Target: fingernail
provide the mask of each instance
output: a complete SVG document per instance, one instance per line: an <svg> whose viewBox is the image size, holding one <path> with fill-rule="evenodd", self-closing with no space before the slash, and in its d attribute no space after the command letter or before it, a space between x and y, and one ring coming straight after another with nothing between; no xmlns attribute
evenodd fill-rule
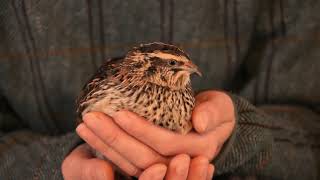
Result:
<svg viewBox="0 0 320 180"><path fill-rule="evenodd" d="M180 165L176 167L176 172L178 175L182 175L186 173L184 172L187 172L189 167L190 161L190 157L187 155L182 155L184 156L181 160L179 164Z"/></svg>
<svg viewBox="0 0 320 180"><path fill-rule="evenodd" d="M91 113L88 113L83 116L83 121L86 123L93 121L99 120L99 119L95 114Z"/></svg>
<svg viewBox="0 0 320 180"><path fill-rule="evenodd" d="M208 124L208 118L209 118L207 113L206 112L202 112L200 115L199 130L199 131L203 132L206 131Z"/></svg>
<svg viewBox="0 0 320 180"><path fill-rule="evenodd" d="M153 179L158 180L162 180L165 176L167 169L167 168L164 164L162 167L161 165L158 169L156 174L154 174Z"/></svg>
<svg viewBox="0 0 320 180"><path fill-rule="evenodd" d="M86 126L82 123L80 124L76 127L76 131L78 132L82 130L84 130L82 129Z"/></svg>

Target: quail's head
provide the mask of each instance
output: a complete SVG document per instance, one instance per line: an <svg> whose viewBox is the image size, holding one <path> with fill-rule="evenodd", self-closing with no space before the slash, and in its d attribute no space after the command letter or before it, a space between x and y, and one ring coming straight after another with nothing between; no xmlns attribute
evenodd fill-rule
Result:
<svg viewBox="0 0 320 180"><path fill-rule="evenodd" d="M177 47L172 45L157 42L155 43L144 44L139 47L136 47L129 51L123 63L125 67L127 67L126 75L131 82L135 82L146 83L151 83L177 90L186 88L186 86L190 84L190 75L195 73L201 76L201 74L197 66L194 64L192 62L187 54Z"/></svg>

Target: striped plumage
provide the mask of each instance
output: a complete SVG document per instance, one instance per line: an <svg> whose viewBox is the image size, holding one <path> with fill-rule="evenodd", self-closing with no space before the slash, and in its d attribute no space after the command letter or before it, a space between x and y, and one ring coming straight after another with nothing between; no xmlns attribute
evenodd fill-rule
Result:
<svg viewBox="0 0 320 180"><path fill-rule="evenodd" d="M197 68L190 60L186 53L174 46L162 43L152 43L148 44L143 44L129 51L125 57L112 59L105 62L94 76L85 86L77 102L78 107L77 112L81 121L81 116L90 111L98 111L103 112L111 116L114 112L124 109L134 112L138 114L157 125L184 134L192 129L191 116L192 110L195 102L190 82L190 74L195 73L201 74Z"/></svg>

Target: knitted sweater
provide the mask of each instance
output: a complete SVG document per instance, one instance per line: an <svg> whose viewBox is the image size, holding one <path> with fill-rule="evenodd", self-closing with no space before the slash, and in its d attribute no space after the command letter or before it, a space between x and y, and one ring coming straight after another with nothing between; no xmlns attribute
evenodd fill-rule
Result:
<svg viewBox="0 0 320 180"><path fill-rule="evenodd" d="M61 170L61 163L68 153L79 144L80 139L74 132L75 109L74 101L82 86L101 63L109 57L122 55L131 47L143 42L161 41L178 45L185 49L205 75L202 79L193 79L193 86L198 91L206 89L218 89L231 92L236 111L236 127L217 158L213 162L216 167L215 174L220 178L245 177L261 179L319 179L320 127L320 82L318 78L320 71L319 33L320 27L320 1L312 0L275 1L233 0L216 1L208 0L159 0L141 1L93 0L89 1L81 0L58 1L54 0L5 0L0 3L0 179L62 179Z"/></svg>

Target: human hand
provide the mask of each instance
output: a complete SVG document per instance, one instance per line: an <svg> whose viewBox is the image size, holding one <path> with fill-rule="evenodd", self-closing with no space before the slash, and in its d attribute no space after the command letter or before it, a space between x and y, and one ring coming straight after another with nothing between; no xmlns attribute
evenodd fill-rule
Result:
<svg viewBox="0 0 320 180"><path fill-rule="evenodd" d="M100 124L97 130L100 132L96 134L85 123L81 123L76 130L80 137L84 140L93 148L99 152L105 157L112 162L124 172L128 175L131 176L139 177L142 171L148 168L152 165L157 163L168 164L170 158L166 158L150 148L147 148L146 146L135 139L122 130L114 123L112 118L102 113L96 112L92 112L85 115L83 120L87 122ZM115 148L110 147L114 146ZM103 136L102 138L99 136Z"/></svg>
<svg viewBox="0 0 320 180"><path fill-rule="evenodd" d="M172 158L167 168L164 164L155 164L143 171L139 178L139 180L147 180L151 179L158 180L164 179L169 180L207 180L212 179L213 174L214 170L214 167L211 163L210 165L208 159L202 156L199 156L192 159L187 155L185 154L181 154Z"/></svg>
<svg viewBox="0 0 320 180"><path fill-rule="evenodd" d="M107 116L102 113L89 113L83 117L84 122L77 129L78 134L91 146L99 151L129 175L133 175L138 176L141 171L156 163L168 163L169 157L179 154L187 154L194 157L203 155L211 160L217 155L220 149L231 133L234 127L235 121L234 108L230 97L223 93L215 91L205 91L196 96L196 104L192 116L192 120L194 127L197 132L191 132L186 135L181 135L154 125L133 113L127 111L123 111L115 114L112 118Z"/></svg>
<svg viewBox="0 0 320 180"><path fill-rule="evenodd" d="M66 158L63 162L62 167L62 173L65 180L75 180L73 179L82 180L94 179L97 180L113 180L114 178L114 173L111 165L107 162L103 160L99 159L93 157L87 144L84 144L80 145L71 152Z"/></svg>

